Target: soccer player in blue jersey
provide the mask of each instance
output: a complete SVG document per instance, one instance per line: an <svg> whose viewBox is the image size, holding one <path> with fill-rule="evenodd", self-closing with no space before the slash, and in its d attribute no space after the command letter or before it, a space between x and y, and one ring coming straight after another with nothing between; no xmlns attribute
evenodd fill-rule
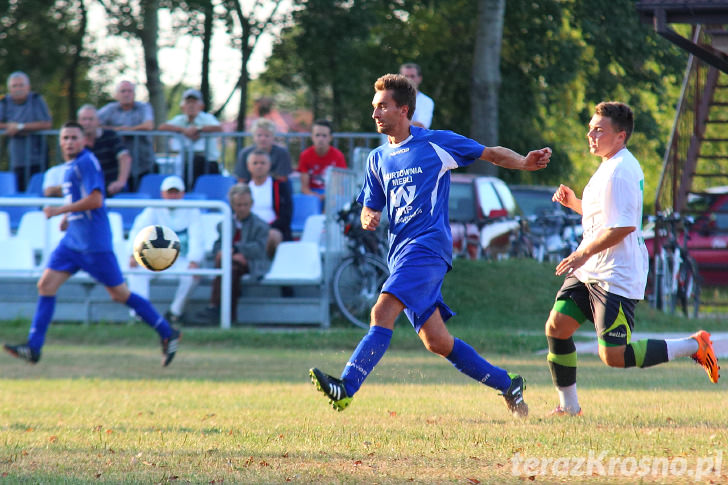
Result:
<svg viewBox="0 0 728 485"><path fill-rule="evenodd" d="M341 411L349 405L354 395L388 348L397 316L404 311L427 350L447 358L457 370L486 385L501 391L510 412L519 417L527 417L528 407L523 399L525 381L520 375L511 374L489 363L470 346L449 333L444 322L455 314L443 301L441 288L445 274L451 269L452 241L448 220L449 170L468 165L479 158L508 169L537 170L545 168L550 160L551 150L546 148L529 152L525 157L503 147L486 147L474 141L449 131L435 131L409 125L415 107L416 89L405 76L388 74L376 80L372 115L378 132L387 135L388 143L373 150L368 157L365 183L358 199L363 205L361 221L364 230L375 230L379 224L382 210L386 209L390 223L388 264L390 273L372 310L370 331L361 341L348 361L340 378L335 378L315 368L309 371L313 384L327 396L334 409Z"/></svg>
<svg viewBox="0 0 728 485"><path fill-rule="evenodd" d="M171 327L167 321L155 310L149 301L130 291L126 285L113 250L110 226L104 201L105 189L104 177L97 159L84 145L85 139L82 126L74 122L68 122L61 127L59 144L66 163L63 185L65 204L60 206L49 206L44 208L45 215L49 218L63 213L61 228L67 232L51 255L46 268L37 284L39 295L37 306L26 343L18 345L4 345L4 349L12 355L32 363L39 361L47 330L53 316L56 292L76 271L83 270L104 285L113 300L127 305L149 325L155 329L160 336L163 356L162 365L167 367L175 355L181 335L180 331Z"/></svg>

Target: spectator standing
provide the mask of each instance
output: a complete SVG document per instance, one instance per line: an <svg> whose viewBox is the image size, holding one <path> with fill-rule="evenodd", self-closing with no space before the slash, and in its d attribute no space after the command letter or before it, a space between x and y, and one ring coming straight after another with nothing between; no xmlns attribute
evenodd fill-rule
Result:
<svg viewBox="0 0 728 485"><path fill-rule="evenodd" d="M241 289L241 279L244 274L249 274L254 279L260 279L268 270L270 262L266 256L265 249L269 231L269 225L252 212L253 200L249 186L245 184L236 184L229 189L228 197L233 213L232 227L233 239L225 244L232 244L232 280L231 321L237 321L237 302ZM195 316L203 323L212 323L219 319L221 300L221 277L217 276L213 281L210 304ZM222 229L219 223L217 229L220 236L212 248L215 255L215 268L221 267Z"/></svg>
<svg viewBox="0 0 728 485"><path fill-rule="evenodd" d="M270 170L272 176L277 179L287 181L292 169L290 155L287 149L278 145L274 144L275 134L276 131L274 122L264 118L259 118L252 126L253 143L254 144L241 150L238 155L235 170L235 174L238 178L239 182L248 182L251 177L247 167L247 161L249 154L255 150L259 150L268 153L271 165Z"/></svg>
<svg viewBox="0 0 728 485"><path fill-rule="evenodd" d="M33 174L41 172L47 168L48 161L47 142L41 135L32 135L31 132L50 129L52 119L47 105L44 99L40 94L32 92L29 77L23 71L15 71L9 75L7 82L8 94L0 100L0 130L5 130L4 134L9 138L10 168L16 175L18 190L22 192Z"/></svg>
<svg viewBox="0 0 728 485"><path fill-rule="evenodd" d="M347 168L346 160L342 152L331 145L333 138L332 126L328 120L315 120L312 126L311 136L313 145L302 152L299 158L298 169L301 175L301 192L308 195L315 195L323 201L325 197L325 171L330 166Z"/></svg>
<svg viewBox="0 0 728 485"><path fill-rule="evenodd" d="M404 63L400 68L400 74L406 77L414 86L417 92L415 106L415 110L411 120L411 124L419 127L430 128L434 110L434 102L431 98L420 91L419 86L423 80L420 65L413 63Z"/></svg>
<svg viewBox="0 0 728 485"><path fill-rule="evenodd" d="M130 232L132 236L137 234L141 229L150 225L164 225L175 231L180 241L180 253L172 268L179 270L200 268L204 255L204 236L200 210L195 208L148 207L137 216ZM191 293L199 282L199 277L191 275L178 275L179 284L169 309L165 314L165 318L172 324L178 324L183 321L184 309ZM183 179L176 175L170 175L163 180L160 189L162 199L169 200L182 200L185 193L185 185ZM155 275L151 274L134 274L128 276L129 290L149 299L149 283ZM129 261L132 268L139 267L136 261L132 255ZM129 254L133 254L133 239L130 238Z"/></svg>
<svg viewBox="0 0 728 485"><path fill-rule="evenodd" d="M84 128L85 143L99 161L105 180L107 196L112 196L120 192L126 187L131 169L132 160L128 150L121 139L114 130L101 128L96 108L92 105L86 103L78 110L77 117L79 124Z"/></svg>
<svg viewBox="0 0 728 485"><path fill-rule="evenodd" d="M160 125L159 130L179 133L185 136L183 146L176 147L182 152L182 160L192 164L192 178L187 177L188 185L192 186L197 177L204 173L220 173L218 164L219 152L217 145L217 138L207 137L202 137L201 134L219 132L223 131L220 124L215 116L204 111L204 105L200 91L193 89L188 89L183 94L180 105L182 113ZM188 166L184 164L183 173L185 177L189 172ZM185 155L191 152L193 156L192 160L185 160Z"/></svg>
<svg viewBox="0 0 728 485"><path fill-rule="evenodd" d="M290 186L288 182L275 179L270 175L271 162L268 154L261 150L255 150L248 155L247 164L251 179L248 184L254 201L252 211L270 226L269 236L266 246L266 253L270 259L274 256L277 246L284 240L292 240L291 227L293 207Z"/></svg>
<svg viewBox="0 0 728 485"><path fill-rule="evenodd" d="M123 80L116 86L115 97L116 101L103 106L97 113L102 127L119 131L149 131L154 129L154 115L150 103L135 101L135 85L129 81ZM136 190L142 177L154 171L155 157L151 136L137 136L127 135L122 138L132 158L131 175L126 183L130 191Z"/></svg>

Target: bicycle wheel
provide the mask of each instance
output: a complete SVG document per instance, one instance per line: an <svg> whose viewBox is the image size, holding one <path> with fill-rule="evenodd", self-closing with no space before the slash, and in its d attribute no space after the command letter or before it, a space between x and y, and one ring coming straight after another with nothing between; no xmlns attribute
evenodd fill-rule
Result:
<svg viewBox="0 0 728 485"><path fill-rule="evenodd" d="M382 286L389 274L388 267L381 259L368 255L346 258L336 269L333 280L333 289L335 300L340 311L351 323L360 328L368 328L370 321L370 312L379 295Z"/></svg>
<svg viewBox="0 0 728 485"><path fill-rule="evenodd" d="M681 308L684 314L688 318L697 318L699 313L700 299L700 287L698 271L696 262L692 257L688 257L683 263L681 267L679 285L679 296Z"/></svg>

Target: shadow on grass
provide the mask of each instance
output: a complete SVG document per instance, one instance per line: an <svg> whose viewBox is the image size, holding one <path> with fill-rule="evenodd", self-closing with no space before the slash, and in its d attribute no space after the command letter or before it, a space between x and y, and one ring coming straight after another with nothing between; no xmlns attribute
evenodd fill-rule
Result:
<svg viewBox="0 0 728 485"><path fill-rule="evenodd" d="M34 366L2 354L2 379L11 380L41 379L46 380L82 379L139 380L159 381L160 385L167 386L178 381L242 382L266 382L300 384L308 381L307 370L315 366L333 375L338 375L350 356L351 350L252 349L248 348L235 349L199 346L185 346L183 341L178 355L169 367L162 369L160 347L130 345L120 346L50 345L45 348L41 361ZM578 383L580 389L610 388L644 390L651 389L689 391L724 390L723 381L716 385L709 383L704 371L688 358L647 369L609 369L595 356L579 356ZM470 385L472 380L456 371L448 361L423 350L403 350L391 348L368 379L367 384L401 384L426 385L457 384ZM484 352L484 356L493 364L524 375L529 385L550 388L552 384L545 357L531 352L508 354Z"/></svg>

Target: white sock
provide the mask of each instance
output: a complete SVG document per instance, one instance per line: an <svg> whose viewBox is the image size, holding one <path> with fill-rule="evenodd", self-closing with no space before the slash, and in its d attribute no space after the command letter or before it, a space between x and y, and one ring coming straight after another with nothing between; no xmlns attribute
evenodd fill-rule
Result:
<svg viewBox="0 0 728 485"><path fill-rule="evenodd" d="M671 361L676 358L690 356L696 352L699 347L697 341L689 336L688 338L678 339L666 339L668 360Z"/></svg>
<svg viewBox="0 0 728 485"><path fill-rule="evenodd" d="M578 402L576 383L566 387L557 387L557 391L559 396L560 403L560 407L570 413L575 414L580 410L580 406Z"/></svg>

